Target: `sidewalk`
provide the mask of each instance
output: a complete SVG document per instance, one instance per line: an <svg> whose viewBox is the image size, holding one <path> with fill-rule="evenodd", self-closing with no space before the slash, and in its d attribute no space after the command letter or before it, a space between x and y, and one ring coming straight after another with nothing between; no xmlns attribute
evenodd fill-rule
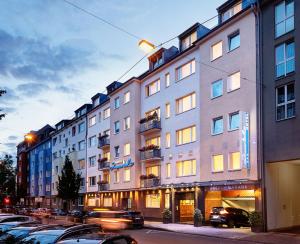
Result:
<svg viewBox="0 0 300 244"><path fill-rule="evenodd" d="M219 238L223 238L230 239L247 241L257 243L262 243L295 244L300 243L300 235L293 234L287 233L277 233L273 232L263 233L255 233L251 232L250 228L236 228L232 229L226 228L215 228L210 226L194 227L193 225L183 224L164 224L160 222L145 221L145 227L148 228L169 231L178 232L187 234L191 234L207 236Z"/></svg>

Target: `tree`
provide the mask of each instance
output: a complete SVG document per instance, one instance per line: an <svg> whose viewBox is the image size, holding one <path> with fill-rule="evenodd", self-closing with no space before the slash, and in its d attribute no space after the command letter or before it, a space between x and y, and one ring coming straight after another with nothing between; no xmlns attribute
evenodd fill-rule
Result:
<svg viewBox="0 0 300 244"><path fill-rule="evenodd" d="M6 91L6 90L0 90L0 97L7 92ZM0 119L1 121L5 116L5 114L4 113L0 113ZM2 111L0 108L0 112Z"/></svg>
<svg viewBox="0 0 300 244"><path fill-rule="evenodd" d="M8 155L5 155L4 158L0 158L0 204L3 204L3 201L4 197L9 196L13 201L15 197L15 187L16 183L15 180L16 179L15 175L15 170L13 166L13 163L12 156Z"/></svg>
<svg viewBox="0 0 300 244"><path fill-rule="evenodd" d="M80 175L75 173L72 162L69 158L70 157L66 156L63 168L61 172L61 176L58 176L58 184L57 189L58 193L58 197L67 202L69 208L70 205L70 201L78 199L79 194L78 194L80 186L81 177Z"/></svg>

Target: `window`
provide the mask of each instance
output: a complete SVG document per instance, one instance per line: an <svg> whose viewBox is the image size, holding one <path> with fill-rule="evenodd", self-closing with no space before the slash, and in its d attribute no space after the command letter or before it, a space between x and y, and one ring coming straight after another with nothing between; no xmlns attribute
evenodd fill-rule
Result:
<svg viewBox="0 0 300 244"><path fill-rule="evenodd" d="M159 166L149 166L151 167L146 167L146 175L148 175L152 174L156 176L159 176Z"/></svg>
<svg viewBox="0 0 300 244"><path fill-rule="evenodd" d="M89 167L94 167L96 164L96 156L91 156L93 157L89 157Z"/></svg>
<svg viewBox="0 0 300 244"><path fill-rule="evenodd" d="M96 124L96 115L90 118L89 119L89 127L90 127Z"/></svg>
<svg viewBox="0 0 300 244"><path fill-rule="evenodd" d="M160 195L158 194L147 194L146 197L146 208L160 208Z"/></svg>
<svg viewBox="0 0 300 244"><path fill-rule="evenodd" d="M165 76L165 84L166 88L170 86L170 75L168 72Z"/></svg>
<svg viewBox="0 0 300 244"><path fill-rule="evenodd" d="M126 182L130 181L130 168L125 168L124 171L124 182Z"/></svg>
<svg viewBox="0 0 300 244"><path fill-rule="evenodd" d="M197 39L197 33L196 31L194 32L190 35L184 38L181 42L181 51L185 50L186 49L192 45L194 41L195 42Z"/></svg>
<svg viewBox="0 0 300 244"><path fill-rule="evenodd" d="M120 171L118 170L116 170L115 169L114 174L115 183L119 183L120 179Z"/></svg>
<svg viewBox="0 0 300 244"><path fill-rule="evenodd" d="M165 196L165 208L168 209L170 208L170 193L166 193Z"/></svg>
<svg viewBox="0 0 300 244"><path fill-rule="evenodd" d="M283 1L275 7L275 37L278 37L294 29L294 1L288 0L284 1Z"/></svg>
<svg viewBox="0 0 300 244"><path fill-rule="evenodd" d="M84 169L85 167L85 160L83 159L79 160L78 161L79 169Z"/></svg>
<svg viewBox="0 0 300 244"><path fill-rule="evenodd" d="M72 128L72 136L75 136L76 132L76 127L74 125Z"/></svg>
<svg viewBox="0 0 300 244"><path fill-rule="evenodd" d="M160 91L160 79L159 79L155 81L146 86L146 95L147 97L152 95Z"/></svg>
<svg viewBox="0 0 300 244"><path fill-rule="evenodd" d="M110 130L109 129L104 131L103 132L104 135L108 135L109 138L110 134Z"/></svg>
<svg viewBox="0 0 300 244"><path fill-rule="evenodd" d="M276 47L275 53L276 57L275 56L276 62L276 77L280 77L285 75L295 70L295 47L294 42L289 42L291 43L284 43Z"/></svg>
<svg viewBox="0 0 300 244"><path fill-rule="evenodd" d="M212 133L214 135L215 135L223 133L223 117L219 117L214 119L213 118Z"/></svg>
<svg viewBox="0 0 300 244"><path fill-rule="evenodd" d="M224 170L224 159L223 155L214 155L212 158L212 171L215 172L220 172Z"/></svg>
<svg viewBox="0 0 300 244"><path fill-rule="evenodd" d="M196 126L192 126L190 127L176 131L176 144L179 145L180 145L196 141Z"/></svg>
<svg viewBox="0 0 300 244"><path fill-rule="evenodd" d="M229 47L229 51L231 51L239 47L240 45L240 33L238 32L236 33L235 33L229 36L228 41Z"/></svg>
<svg viewBox="0 0 300 244"><path fill-rule="evenodd" d="M178 81L185 78L186 77L194 73L195 73L195 60L193 60L181 66L176 69L176 80Z"/></svg>
<svg viewBox="0 0 300 244"><path fill-rule="evenodd" d="M130 91L129 91L125 93L124 96L124 104L128 103L129 101L130 103Z"/></svg>
<svg viewBox="0 0 300 244"><path fill-rule="evenodd" d="M81 141L78 143L79 151L86 149L85 148L85 141L83 141L85 140Z"/></svg>
<svg viewBox="0 0 300 244"><path fill-rule="evenodd" d="M104 108L103 115L103 119L106 119L110 117L110 108L106 108L105 110Z"/></svg>
<svg viewBox="0 0 300 244"><path fill-rule="evenodd" d="M284 86L283 86L276 89L276 118L277 120L281 120L291 118L295 116L295 110L296 112L295 103L295 95L294 84L289 84Z"/></svg>
<svg viewBox="0 0 300 244"><path fill-rule="evenodd" d="M125 119L124 117L124 129L125 131L129 129L130 129L130 117L126 117Z"/></svg>
<svg viewBox="0 0 300 244"><path fill-rule="evenodd" d="M115 122L114 123L114 133L117 134L120 132L120 123L121 122L117 121Z"/></svg>
<svg viewBox="0 0 300 244"><path fill-rule="evenodd" d="M242 10L242 1L241 1L235 5L231 8L222 14L222 22L224 22Z"/></svg>
<svg viewBox="0 0 300 244"><path fill-rule="evenodd" d="M120 155L119 146L115 146L114 148L115 152L115 156L117 159Z"/></svg>
<svg viewBox="0 0 300 244"><path fill-rule="evenodd" d="M110 197L104 197L103 200L104 198L103 205L105 207L112 207L112 198Z"/></svg>
<svg viewBox="0 0 300 244"><path fill-rule="evenodd" d="M196 107L196 95L197 94L193 93L181 98L180 98L176 100L176 113L179 114L190 110Z"/></svg>
<svg viewBox="0 0 300 244"><path fill-rule="evenodd" d="M85 128L85 123L83 122L78 125L78 129L79 133L84 132Z"/></svg>
<svg viewBox="0 0 300 244"><path fill-rule="evenodd" d="M124 156L126 156L130 155L130 143L126 143L124 146Z"/></svg>
<svg viewBox="0 0 300 244"><path fill-rule="evenodd" d="M228 75L227 82L227 91L230 92L240 88L240 72L237 72L233 74L229 76Z"/></svg>
<svg viewBox="0 0 300 244"><path fill-rule="evenodd" d="M213 82L211 86L211 97L214 98L218 97L223 95L223 80L218 80L214 82Z"/></svg>
<svg viewBox="0 0 300 244"><path fill-rule="evenodd" d="M170 103L166 103L165 108L165 116L166 118L170 118L171 114L170 107Z"/></svg>
<svg viewBox="0 0 300 244"><path fill-rule="evenodd" d="M96 176L91 176L93 177L89 177L89 186L95 186L96 184Z"/></svg>
<svg viewBox="0 0 300 244"><path fill-rule="evenodd" d="M155 108L157 109L154 109L145 113L146 117L153 115L155 112L157 115L158 119L160 119L160 108Z"/></svg>
<svg viewBox="0 0 300 244"><path fill-rule="evenodd" d="M176 162L176 176L178 177L187 176L196 175L196 160L184 160L186 161L182 161Z"/></svg>
<svg viewBox="0 0 300 244"><path fill-rule="evenodd" d="M93 136L89 138L89 147L95 147L97 144L97 140L96 136Z"/></svg>
<svg viewBox="0 0 300 244"><path fill-rule="evenodd" d="M223 45L222 41L219 42L211 46L211 61L212 61L222 56L222 43Z"/></svg>
<svg viewBox="0 0 300 244"><path fill-rule="evenodd" d="M54 138L53 139L53 145L54 147L57 141L57 137L56 137Z"/></svg>
<svg viewBox="0 0 300 244"><path fill-rule="evenodd" d="M166 135L165 139L166 139L165 143L165 147L168 148L170 148L171 144L171 137L170 132L167 132Z"/></svg>
<svg viewBox="0 0 300 244"><path fill-rule="evenodd" d="M166 165L166 178L170 178L171 176L171 165L172 164L168 163Z"/></svg>
<svg viewBox="0 0 300 244"><path fill-rule="evenodd" d="M146 142L146 146L155 145L160 147L160 137L152 137L154 138L147 139Z"/></svg>
<svg viewBox="0 0 300 244"><path fill-rule="evenodd" d="M237 112L229 114L229 130L235 130L239 128L240 120L239 112Z"/></svg>
<svg viewBox="0 0 300 244"><path fill-rule="evenodd" d="M229 158L229 170L237 170L241 169L241 163L240 156L240 152L232 152L234 153L230 153Z"/></svg>
<svg viewBox="0 0 300 244"><path fill-rule="evenodd" d="M104 152L103 155L104 158L107 158L108 163L110 160L110 151L106 151L108 152Z"/></svg>
<svg viewBox="0 0 300 244"><path fill-rule="evenodd" d="M118 97L114 99L114 109L116 109L120 107L120 98Z"/></svg>
<svg viewBox="0 0 300 244"><path fill-rule="evenodd" d="M101 112L99 112L99 120L97 121L101 122Z"/></svg>

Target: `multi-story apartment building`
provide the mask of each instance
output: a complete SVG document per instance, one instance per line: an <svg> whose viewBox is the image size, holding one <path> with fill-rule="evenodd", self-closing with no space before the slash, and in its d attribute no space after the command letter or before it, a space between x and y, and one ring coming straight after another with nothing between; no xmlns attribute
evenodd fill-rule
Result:
<svg viewBox="0 0 300 244"><path fill-rule="evenodd" d="M300 2L293 0L279 0L273 1L265 0L261 0L259 5L261 16L261 30L260 51L261 61L262 103L262 110L263 158L265 165L265 188L266 214L265 218L268 230L277 229L300 225L300 202L299 198L300 190L298 186L300 174L300 116L300 106L297 106L297 100L300 96L299 81L300 67L297 63L297 59L300 55L300 29L296 27L300 22Z"/></svg>
<svg viewBox="0 0 300 244"><path fill-rule="evenodd" d="M81 175L81 186L79 192L79 197L78 201L73 204L77 206L83 207L87 183L86 176L86 163L87 157L86 153L87 121L87 112L91 109L92 105L90 104L85 104L78 108L75 112L75 117L70 120L63 120L55 125L56 129L52 135L52 145L53 143L52 151L53 158L52 177L52 205L55 207L59 207L66 206L57 197L58 175L60 174L64 164L65 158L68 154L69 159L72 161L75 172Z"/></svg>
<svg viewBox="0 0 300 244"><path fill-rule="evenodd" d="M35 132L30 132L33 134L35 145L30 147L29 154L29 190L30 200L29 205L37 207L51 207L51 187L52 155L52 146L50 134L55 130L51 126L47 125Z"/></svg>

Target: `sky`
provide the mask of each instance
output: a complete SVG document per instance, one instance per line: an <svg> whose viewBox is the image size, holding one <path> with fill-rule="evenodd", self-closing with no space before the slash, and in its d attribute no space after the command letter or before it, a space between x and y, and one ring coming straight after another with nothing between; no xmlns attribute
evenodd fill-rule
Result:
<svg viewBox="0 0 300 244"><path fill-rule="evenodd" d="M0 123L0 157L5 154L16 156L16 145L23 140L25 134L31 130L37 130L49 123L52 127L61 120L73 117L75 110L85 103L90 103L90 98L97 93L105 91L105 87L117 79L145 54L138 47L138 40L117 30L68 4L62 0L1 0L0 5L0 89L4 89L8 92L0 98L0 107L7 115ZM216 15L216 8L226 0L191 0L187 1L179 0L88 0L67 0L86 10L142 38L158 44L178 35L197 22L202 22ZM137 76L147 70L148 64L146 59L119 81L123 82L133 76ZM167 43L164 47L178 46L178 40ZM214 20L207 25L215 25Z"/></svg>

